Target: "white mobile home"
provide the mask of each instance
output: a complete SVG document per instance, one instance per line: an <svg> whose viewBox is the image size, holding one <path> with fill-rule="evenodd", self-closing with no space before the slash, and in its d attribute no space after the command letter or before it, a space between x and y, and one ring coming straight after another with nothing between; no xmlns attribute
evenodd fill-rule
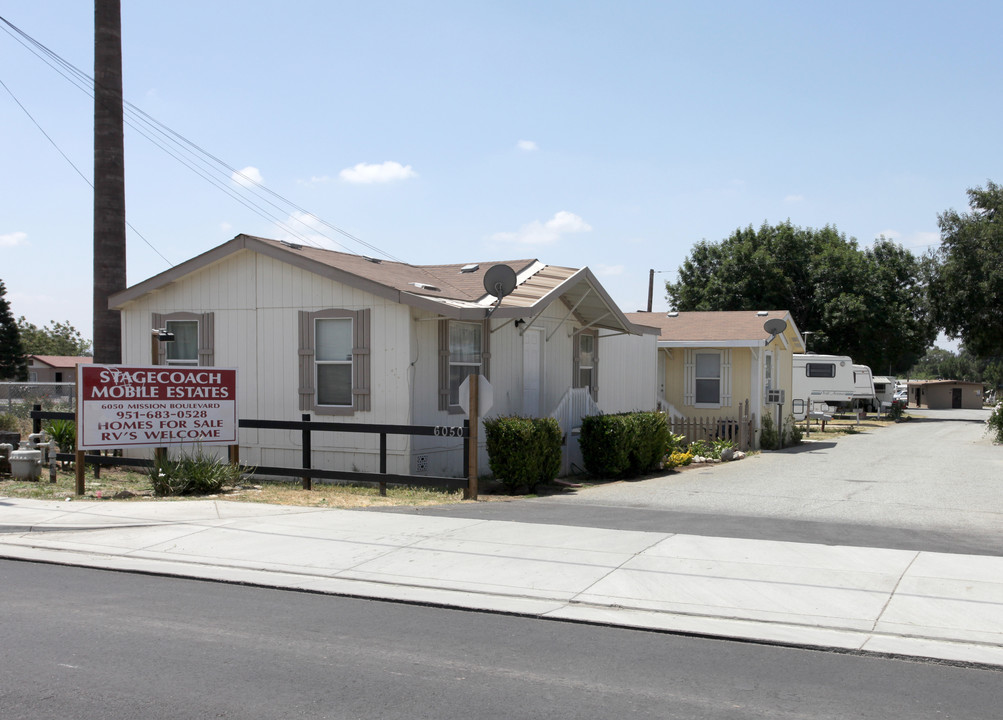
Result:
<svg viewBox="0 0 1003 720"><path fill-rule="evenodd" d="M796 420L803 420L816 404L843 405L851 403L856 389L853 372L853 362L849 356L825 355L809 353L793 355L793 412Z"/></svg>
<svg viewBox="0 0 1003 720"><path fill-rule="evenodd" d="M239 368L238 411L241 419L300 420L302 412L343 423L460 426L464 418L458 386L471 373L483 374L492 385L494 403L485 416L516 414L543 417L553 414L567 394L586 394L604 410L649 400L656 367L655 330L646 331L648 352L636 356L624 377L611 378L604 366L610 335L645 333L623 315L590 270L551 266L534 259L506 261L515 274L515 289L500 301L484 290L485 273L498 262L416 266L240 234L232 240L113 296L111 306L122 311L123 362L130 365L186 364ZM391 435L387 439L387 473L463 477L462 444L447 433L444 437ZM380 451L378 435L318 432L312 442L314 469L377 472ZM253 466L299 467L302 447L298 432L245 428L240 431L240 459ZM179 341L151 347L151 329L169 329ZM478 464L486 473L488 462L482 432Z"/></svg>

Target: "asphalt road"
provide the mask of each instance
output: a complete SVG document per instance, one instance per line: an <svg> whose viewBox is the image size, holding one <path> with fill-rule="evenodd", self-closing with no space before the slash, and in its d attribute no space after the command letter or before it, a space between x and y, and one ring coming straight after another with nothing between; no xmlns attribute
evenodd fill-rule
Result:
<svg viewBox="0 0 1003 720"><path fill-rule="evenodd" d="M707 466L692 466L679 471L532 499L400 510L396 511L516 521L721 536L974 554L1003 555L1003 447L993 445L984 431L988 410L913 411L912 420L827 441L815 434L803 445L783 451L755 454L737 462Z"/></svg>
<svg viewBox="0 0 1003 720"><path fill-rule="evenodd" d="M600 718L765 718L985 718L998 716L1000 671L724 641L232 585L0 560L0 716L7 720L46 718L158 719L197 718L379 718L383 719Z"/></svg>

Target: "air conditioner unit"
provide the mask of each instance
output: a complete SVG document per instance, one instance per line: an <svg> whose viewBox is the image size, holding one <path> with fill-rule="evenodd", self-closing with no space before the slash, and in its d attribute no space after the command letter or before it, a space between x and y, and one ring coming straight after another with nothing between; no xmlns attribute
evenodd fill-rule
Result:
<svg viewBox="0 0 1003 720"><path fill-rule="evenodd" d="M765 404L784 404L785 400L785 389L771 389L766 391Z"/></svg>

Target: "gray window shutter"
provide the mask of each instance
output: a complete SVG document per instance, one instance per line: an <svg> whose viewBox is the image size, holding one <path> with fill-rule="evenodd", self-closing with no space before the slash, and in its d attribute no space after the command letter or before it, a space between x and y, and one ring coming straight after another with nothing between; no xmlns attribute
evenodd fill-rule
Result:
<svg viewBox="0 0 1003 720"><path fill-rule="evenodd" d="M686 348L684 355L684 405L689 406L693 406L695 401L695 354L693 348Z"/></svg>
<svg viewBox="0 0 1003 720"><path fill-rule="evenodd" d="M357 312L354 319L353 376L353 401L354 409L358 411L371 411L371 358L370 309L365 309Z"/></svg>
<svg viewBox="0 0 1003 720"><path fill-rule="evenodd" d="M308 411L313 409L314 390L314 374L313 370L314 358L314 345L312 312L304 311L299 311L299 348L298 352L299 362L299 410Z"/></svg>
<svg viewBox="0 0 1003 720"><path fill-rule="evenodd" d="M599 335L598 330L590 332L593 336L593 373L591 390L591 394L594 401L598 403L599 379L599 364L600 360L599 353L599 342L598 344Z"/></svg>
<svg viewBox="0 0 1003 720"><path fill-rule="evenodd" d="M580 387L580 332L573 335L572 352L572 387L576 388Z"/></svg>
<svg viewBox="0 0 1003 720"><path fill-rule="evenodd" d="M208 312L201 315L199 319L199 344L198 357L200 366L214 366L214 312Z"/></svg>
<svg viewBox="0 0 1003 720"><path fill-rule="evenodd" d="M490 340L491 336L489 320L484 320L482 330L482 354L481 373L486 379L490 379L490 360L491 356L490 349Z"/></svg>
<svg viewBox="0 0 1003 720"><path fill-rule="evenodd" d="M439 350L438 373L438 396L439 400L438 405L440 411L448 411L449 407L449 385L450 381L449 370L449 333L448 320L443 319L438 321L438 342Z"/></svg>

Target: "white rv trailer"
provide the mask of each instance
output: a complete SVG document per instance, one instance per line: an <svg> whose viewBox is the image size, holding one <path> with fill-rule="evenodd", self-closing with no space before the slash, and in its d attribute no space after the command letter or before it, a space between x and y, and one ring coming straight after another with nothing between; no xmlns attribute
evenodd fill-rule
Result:
<svg viewBox="0 0 1003 720"><path fill-rule="evenodd" d="M856 390L853 369L853 362L849 356L808 354L793 354L793 386L792 411L796 420L802 420L821 403L832 406L846 405L852 402Z"/></svg>
<svg viewBox="0 0 1003 720"><path fill-rule="evenodd" d="M896 378L888 376L874 376L873 379L874 388L878 409L885 405L890 405L894 399L897 387L897 382Z"/></svg>
<svg viewBox="0 0 1003 720"><path fill-rule="evenodd" d="M872 372L868 366L859 364L852 364L855 389L852 404L857 407L861 407L870 411L877 411L880 407L877 400Z"/></svg>

